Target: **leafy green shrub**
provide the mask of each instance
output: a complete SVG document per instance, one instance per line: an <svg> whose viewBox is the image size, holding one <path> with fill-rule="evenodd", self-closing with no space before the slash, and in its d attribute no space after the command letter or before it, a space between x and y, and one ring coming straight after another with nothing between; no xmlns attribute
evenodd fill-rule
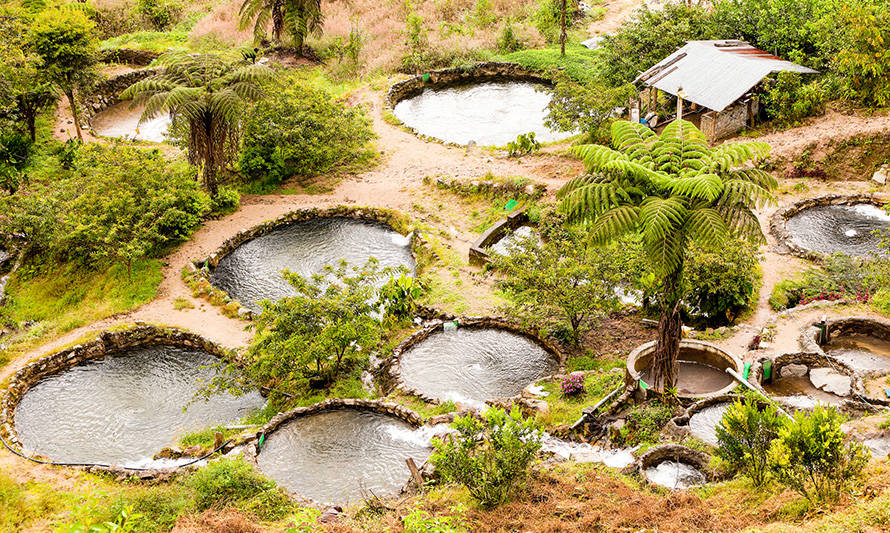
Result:
<svg viewBox="0 0 890 533"><path fill-rule="evenodd" d="M533 16L534 23L539 32L544 36L548 43L555 43L559 41L561 30L561 20L562 12L561 8L563 0L539 0L538 7ZM566 1L566 27L571 29L577 7L576 2L572 1Z"/></svg>
<svg viewBox="0 0 890 533"><path fill-rule="evenodd" d="M249 182L258 182L260 191L273 187L293 176L305 177L326 173L335 168L339 171L355 169L367 164L375 157L368 142L374 137L369 120L363 110L344 106L325 91L311 87L296 74L280 76L267 90L267 97L255 106L246 119L240 158L240 170Z"/></svg>
<svg viewBox="0 0 890 533"><path fill-rule="evenodd" d="M740 471L752 480L756 486L762 486L766 482L769 471L768 453L772 442L785 421L773 405L761 409L757 403L751 400L733 402L715 429L718 440L718 456L728 463L733 470Z"/></svg>
<svg viewBox="0 0 890 533"><path fill-rule="evenodd" d="M135 8L135 12L146 20L156 29L161 30L165 29L174 24L178 21L182 13L184 7L180 0L137 0Z"/></svg>
<svg viewBox="0 0 890 533"><path fill-rule="evenodd" d="M463 533L468 531L460 514L464 510L459 507L451 510L459 515L457 516L433 516L419 509L414 509L402 519L403 525L403 533Z"/></svg>
<svg viewBox="0 0 890 533"><path fill-rule="evenodd" d="M769 454L772 469L779 481L793 489L812 502L835 501L858 481L869 458L869 453L862 443L849 441L841 429L844 419L835 408L818 406L810 413L798 412L792 421L779 430L778 438L774 441Z"/></svg>
<svg viewBox="0 0 890 533"><path fill-rule="evenodd" d="M171 489L161 486L138 491L133 494L128 494L115 501L110 510L113 516L119 516L124 512L131 518L137 514L139 518L133 530L142 532L167 531L173 527L179 516L189 508L191 501L187 492L175 489Z"/></svg>
<svg viewBox="0 0 890 533"><path fill-rule="evenodd" d="M553 97L548 106L548 115L545 122L549 127L568 132L583 132L598 138L609 137L605 127L612 118L615 108L625 105L629 97L635 93L634 86L627 84L614 87L599 81L580 83L565 77L557 83L553 91Z"/></svg>
<svg viewBox="0 0 890 533"><path fill-rule="evenodd" d="M422 281L401 271L399 278L391 275L388 282L380 289L379 302L386 314L400 319L413 317L419 307L419 300L425 292L425 287Z"/></svg>
<svg viewBox="0 0 890 533"><path fill-rule="evenodd" d="M782 123L790 124L810 116L814 116L822 113L828 96L819 81L804 83L802 74L794 72L781 72L776 75L775 82L766 94L763 102L766 110L770 117Z"/></svg>
<svg viewBox="0 0 890 533"><path fill-rule="evenodd" d="M293 506L272 480L262 475L241 459L220 459L211 463L196 472L185 481L186 486L194 491L196 509L200 511L212 508L218 509L229 506L237 506L263 520L273 520L281 518L287 514Z"/></svg>
<svg viewBox="0 0 890 533"><path fill-rule="evenodd" d="M510 157L517 157L531 153L539 149L541 144L536 140L534 131L523 134L519 134L515 141L509 141L506 147Z"/></svg>
<svg viewBox="0 0 890 533"><path fill-rule="evenodd" d="M657 442L660 431L672 419L672 411L668 406L656 401L636 406L630 410L626 418L624 426L619 430L619 437L626 446L634 446L642 444L652 444Z"/></svg>
<svg viewBox="0 0 890 533"><path fill-rule="evenodd" d="M511 23L507 23L503 27L497 41L497 48L500 53L509 53L521 50L526 46L519 40Z"/></svg>
<svg viewBox="0 0 890 533"><path fill-rule="evenodd" d="M0 232L23 233L28 236L29 253L60 262L70 262L93 268L106 261L124 265L130 270L134 261L159 254L166 248L186 240L202 222L210 207L210 200L195 181L193 169L185 164L168 162L158 150L147 151L118 145L91 144L76 150L71 171L51 167L42 182L28 187L28 194L18 194L2 199L2 210L6 216L0 219Z"/></svg>
<svg viewBox="0 0 890 533"><path fill-rule="evenodd" d="M522 486L529 472L532 462L541 446L540 434L535 428L533 419L524 420L518 408L514 407L509 414L497 407L486 411L481 421L470 415L456 418L452 426L458 433L442 440L437 438L433 440L434 452L430 459L445 482L455 482L467 487L472 497L485 507L492 507L507 501L513 491Z"/></svg>
<svg viewBox="0 0 890 533"><path fill-rule="evenodd" d="M735 239L729 239L724 242L722 247L718 250L694 244L689 248L684 274L685 300L691 315L703 319L710 325L720 325L733 322L738 315L754 303L761 276L759 267L757 247L752 243Z"/></svg>
<svg viewBox="0 0 890 533"><path fill-rule="evenodd" d="M240 204L240 194L234 189L228 186L220 186L216 197L212 198L211 203L212 212L218 214L228 214L237 211Z"/></svg>
<svg viewBox="0 0 890 533"><path fill-rule="evenodd" d="M820 300L834 300L845 298L865 303L871 300L875 292L885 285L882 270L888 260L879 260L864 262L843 254L835 254L825 261L822 268L808 268L793 278L781 281L774 287L769 301L774 310L790 308Z"/></svg>

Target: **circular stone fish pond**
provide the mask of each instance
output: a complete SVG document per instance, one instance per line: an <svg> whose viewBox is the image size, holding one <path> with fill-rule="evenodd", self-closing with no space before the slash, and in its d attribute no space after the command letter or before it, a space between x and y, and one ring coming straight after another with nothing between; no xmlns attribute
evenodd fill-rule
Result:
<svg viewBox="0 0 890 533"><path fill-rule="evenodd" d="M133 106L132 101L121 101L110 106L93 116L90 120L91 127L97 134L102 136L154 142L163 142L167 139L168 133L172 120L169 114L162 114L156 117L140 122L145 106Z"/></svg>
<svg viewBox="0 0 890 533"><path fill-rule="evenodd" d="M860 201L855 197L807 200L787 212L784 224L784 228L789 237L790 244L806 251L829 255L838 252L853 256L864 257L880 251L879 244L882 238L874 232L890 231L890 215L879 206L879 202L865 198Z"/></svg>
<svg viewBox="0 0 890 533"><path fill-rule="evenodd" d="M466 145L472 142L481 146L504 146L521 134L534 133L538 142L553 142L569 137L574 133L551 130L544 123L552 97L551 82L539 74L513 64L492 62L478 64L468 69L449 69L434 72L398 83L390 90L389 101L397 118L416 133L458 145Z"/></svg>
<svg viewBox="0 0 890 533"><path fill-rule="evenodd" d="M685 339L680 342L679 365L677 380L678 397L686 399L697 398L710 398L726 394L736 387L736 382L726 369L732 369L741 375L743 363L734 356L712 344L700 341ZM637 347L628 357L626 367L626 378L629 383L649 382L649 373L655 348L655 341Z"/></svg>
<svg viewBox="0 0 890 533"><path fill-rule="evenodd" d="M461 324L455 328L452 322L419 332L396 350L397 369L392 370L399 375L400 386L422 397L438 401L446 401L479 403L488 400L512 397L522 392L525 387L541 378L555 373L560 366L556 352L530 337L504 328L509 326L498 324Z"/></svg>
<svg viewBox="0 0 890 533"><path fill-rule="evenodd" d="M283 224L240 244L219 260L210 277L210 282L254 312L262 310L257 301L264 299L276 300L295 294L293 287L282 276L281 271L286 269L307 277L321 272L326 265L336 266L343 259L353 266L364 266L371 257L377 258L381 267L405 267L413 274L415 267L410 245L410 238L401 235L383 223L344 217L321 217Z"/></svg>
<svg viewBox="0 0 890 533"><path fill-rule="evenodd" d="M152 456L166 446L173 445L183 433L237 420L263 405L264 399L256 392L237 397L226 394L213 395L207 401L193 397L200 387L216 376L216 371L209 366L218 361L217 357L200 349L163 345L134 348L120 353L109 353L103 358L90 360L43 378L26 392L15 409L15 430L23 447L58 462L116 464L124 466L143 466L149 464Z"/></svg>
<svg viewBox="0 0 890 533"><path fill-rule="evenodd" d="M321 504L341 504L355 503L372 495L383 497L396 495L411 477L405 461L410 457L419 466L432 453L425 428L417 428L402 417L388 413L381 409L347 408L333 406L284 421L268 434L256 457L259 468L281 485L300 496Z"/></svg>

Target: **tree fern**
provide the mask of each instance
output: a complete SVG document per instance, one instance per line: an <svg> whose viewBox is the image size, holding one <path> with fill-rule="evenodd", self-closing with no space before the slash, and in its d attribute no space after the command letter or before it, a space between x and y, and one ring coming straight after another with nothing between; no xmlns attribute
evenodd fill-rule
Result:
<svg viewBox="0 0 890 533"><path fill-rule="evenodd" d="M574 148L572 152L583 160L587 174L567 182L558 193L561 211L567 215L570 222L585 222L591 240L596 243L605 243L629 232L638 232L642 235L643 249L654 271L663 281L658 297L662 315L652 375L657 387L671 387L676 381L674 373L681 321L677 309L681 296L679 287L687 247L691 240L717 247L731 235L762 242L763 235L754 209L775 201L771 193L778 185L771 175L751 165L768 156L770 146L757 142L729 143L713 149L709 147L703 134L690 123L682 120L671 123L658 136L642 125L617 120L612 127L612 147L585 145Z"/></svg>

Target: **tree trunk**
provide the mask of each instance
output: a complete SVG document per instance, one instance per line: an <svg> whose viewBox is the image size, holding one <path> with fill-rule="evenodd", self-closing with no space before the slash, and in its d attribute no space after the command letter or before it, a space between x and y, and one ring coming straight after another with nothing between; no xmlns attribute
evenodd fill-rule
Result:
<svg viewBox="0 0 890 533"><path fill-rule="evenodd" d="M79 121L79 116L76 103L75 101L73 87L66 90L66 95L69 101L69 104L72 112L73 118L78 140L82 141L83 139Z"/></svg>
<svg viewBox="0 0 890 533"><path fill-rule="evenodd" d="M26 116L26 120L29 133L30 137L32 143L36 142L36 118L35 113L28 113Z"/></svg>
<svg viewBox="0 0 890 533"><path fill-rule="evenodd" d="M682 268L666 277L661 303L661 314L658 325L658 333L651 371L652 386L658 391L663 392L669 388L675 387L677 383L679 346L682 334L682 322L679 310L679 287Z"/></svg>
<svg viewBox="0 0 890 533"><path fill-rule="evenodd" d="M566 1L568 0L562 0L561 7L561 33L560 38L561 52L561 56L565 56L566 30L566 12L567 8Z"/></svg>
<svg viewBox="0 0 890 533"><path fill-rule="evenodd" d="M205 185L211 197L215 199L218 194L218 189L216 175L215 147L213 144L215 140L214 135L214 119L212 117L204 119L205 137L205 141L207 144L204 151L206 155L204 162L204 167L203 172Z"/></svg>

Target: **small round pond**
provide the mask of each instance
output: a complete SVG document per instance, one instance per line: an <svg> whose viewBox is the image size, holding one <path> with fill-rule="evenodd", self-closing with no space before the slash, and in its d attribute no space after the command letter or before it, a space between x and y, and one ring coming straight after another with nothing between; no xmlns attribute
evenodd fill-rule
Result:
<svg viewBox="0 0 890 533"><path fill-rule="evenodd" d="M262 405L264 401L258 392L239 397L223 394L211 396L207 401L193 397L197 391L217 374L210 366L219 360L207 352L163 345L139 348L87 362L43 379L24 394L15 410L15 429L24 448L59 462L107 463L128 466L145 465L161 448L172 445L186 432L239 419Z"/></svg>
<svg viewBox="0 0 890 533"><path fill-rule="evenodd" d="M682 340L680 346L677 382L678 396L684 398L707 398L726 394L736 387L736 382L726 369L730 368L741 374L741 362L734 356L712 344L693 340ZM650 384L650 371L655 348L655 342L650 342L639 347L630 354L627 360L627 379L634 384L640 380Z"/></svg>
<svg viewBox="0 0 890 533"><path fill-rule="evenodd" d="M481 146L503 146L516 139L518 135L533 132L539 142L553 142L573 135L552 130L543 124L552 95L550 88L543 84L526 81L488 81L440 88L426 88L418 95L399 101L394 107L394 114L406 125L420 134L455 144L465 145L472 141Z"/></svg>
<svg viewBox="0 0 890 533"><path fill-rule="evenodd" d="M276 300L295 294L294 290L280 273L286 269L307 277L320 272L327 265L337 265L342 259L354 266L364 266L370 257L375 257L382 267L405 267L413 273L415 265L410 246L410 239L397 233L385 224L342 217L324 217L286 224L241 244L219 261L211 275L211 283L256 313L261 310L258 301L264 299Z"/></svg>
<svg viewBox="0 0 890 533"><path fill-rule="evenodd" d="M880 237L874 233L881 230L886 231L890 230L890 215L875 205L861 203L852 205L824 205L809 207L801 210L786 220L785 226L795 244L810 251L826 254L832 254L838 252L854 256L866 256L879 251Z"/></svg>
<svg viewBox="0 0 890 533"><path fill-rule="evenodd" d="M102 136L154 142L164 142L167 138L167 134L172 122L170 114L162 114L154 118L140 122L145 106L134 106L131 101L122 101L108 107L91 118L90 122L93 130L98 134Z"/></svg>
<svg viewBox="0 0 890 533"><path fill-rule="evenodd" d="M411 457L419 466L431 453L427 436L422 429L416 429L399 418L381 413L354 409L342 409L321 412L290 420L269 434L257 457L257 463L262 471L296 494L324 504L341 504L354 503L372 495L383 497L397 494L411 476L405 461Z"/></svg>
<svg viewBox="0 0 890 533"><path fill-rule="evenodd" d="M403 351L398 362L402 385L427 397L443 401L474 402L515 396L531 383L558 370L558 358L529 338L517 333L492 327L462 327L437 331Z"/></svg>

